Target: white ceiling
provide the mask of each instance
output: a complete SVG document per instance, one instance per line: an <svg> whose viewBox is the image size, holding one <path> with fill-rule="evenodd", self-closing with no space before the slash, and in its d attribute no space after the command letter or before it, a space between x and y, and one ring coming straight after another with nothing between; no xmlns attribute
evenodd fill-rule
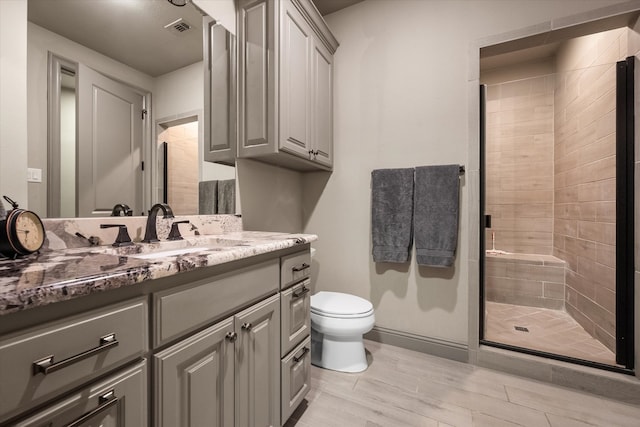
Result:
<svg viewBox="0 0 640 427"><path fill-rule="evenodd" d="M166 0L28 0L28 17L29 21L154 77L167 73L202 60L202 14L193 4L189 3L183 7L174 6ZM363 0L313 0L322 15L329 14ZM180 18L184 19L192 28L186 32L175 34L163 29L166 25Z"/></svg>
<svg viewBox="0 0 640 427"><path fill-rule="evenodd" d="M130 66L147 74L155 77L202 60L202 15L192 4L182 7L173 6L167 0L28 0L28 17L29 21ZM173 33L165 29L164 26L181 18L193 27L183 33Z"/></svg>

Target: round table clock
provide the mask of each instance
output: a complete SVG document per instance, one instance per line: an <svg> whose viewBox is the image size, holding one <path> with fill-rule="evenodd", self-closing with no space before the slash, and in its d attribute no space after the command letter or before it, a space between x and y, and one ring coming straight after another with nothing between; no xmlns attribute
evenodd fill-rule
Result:
<svg viewBox="0 0 640 427"><path fill-rule="evenodd" d="M6 196L3 197L12 205L13 209L7 213L6 219L0 220L0 253L10 258L15 258L16 256L29 255L39 250L43 245L45 238L45 233L43 224L38 215L31 211L18 208L18 204Z"/></svg>

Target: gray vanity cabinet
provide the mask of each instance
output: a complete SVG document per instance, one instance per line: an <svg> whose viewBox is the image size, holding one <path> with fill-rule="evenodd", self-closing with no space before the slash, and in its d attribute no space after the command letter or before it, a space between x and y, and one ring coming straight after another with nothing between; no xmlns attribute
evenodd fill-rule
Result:
<svg viewBox="0 0 640 427"><path fill-rule="evenodd" d="M212 425L229 427L236 426L277 426L279 421L279 337L279 295L275 295L190 337L185 339L154 356L157 386L155 390L156 402L155 427Z"/></svg>
<svg viewBox="0 0 640 427"><path fill-rule="evenodd" d="M332 107L332 56L338 44L313 4L308 0L239 0L238 5L238 76L239 114L238 121L239 157L250 157L300 170L331 169L333 162Z"/></svg>
<svg viewBox="0 0 640 427"><path fill-rule="evenodd" d="M154 362L156 383L155 394L156 403L155 426L160 427L212 425L226 427L234 427L234 337L234 325L233 318L228 318L202 331L155 355Z"/></svg>

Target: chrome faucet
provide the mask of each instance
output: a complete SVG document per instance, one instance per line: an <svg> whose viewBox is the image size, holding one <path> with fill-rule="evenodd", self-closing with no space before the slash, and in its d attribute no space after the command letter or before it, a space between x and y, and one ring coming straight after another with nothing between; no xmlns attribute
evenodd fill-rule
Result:
<svg viewBox="0 0 640 427"><path fill-rule="evenodd" d="M157 235L156 217L159 210L162 210L163 214L163 218L167 219L170 218L174 218L172 211L168 204L162 203L158 203L153 206L150 210L146 225L146 229L144 239L141 241L145 243L159 242Z"/></svg>

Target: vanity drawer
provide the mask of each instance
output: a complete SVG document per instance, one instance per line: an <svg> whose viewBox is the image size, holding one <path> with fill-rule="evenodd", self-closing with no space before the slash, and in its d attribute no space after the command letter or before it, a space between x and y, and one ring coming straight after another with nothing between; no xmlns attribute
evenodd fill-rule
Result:
<svg viewBox="0 0 640 427"><path fill-rule="evenodd" d="M300 252L290 255L281 257L280 288L280 289L284 289L292 284L310 276L310 269L311 261L310 250L305 250L307 251Z"/></svg>
<svg viewBox="0 0 640 427"><path fill-rule="evenodd" d="M308 337L285 358L281 362L281 424L284 425L287 420L309 392L310 386L311 363L310 350L310 337Z"/></svg>
<svg viewBox="0 0 640 427"><path fill-rule="evenodd" d="M145 298L126 302L68 318L46 327L37 328L16 336L0 340L0 420L29 408L101 374L143 354L147 348L148 312Z"/></svg>
<svg viewBox="0 0 640 427"><path fill-rule="evenodd" d="M283 357L301 341L310 334L310 278L305 280L281 292L281 356Z"/></svg>
<svg viewBox="0 0 640 427"><path fill-rule="evenodd" d="M277 258L268 261L223 275L196 281L187 285L154 294L153 301L154 335L154 348L194 330L212 323L216 320L228 315L249 304L276 292L278 288L279 264Z"/></svg>
<svg viewBox="0 0 640 427"><path fill-rule="evenodd" d="M143 361L104 380L86 387L22 420L13 425L18 427L65 426L96 426L111 425L115 424L124 426L148 426L148 421L146 392L147 388L146 371L146 361Z"/></svg>

